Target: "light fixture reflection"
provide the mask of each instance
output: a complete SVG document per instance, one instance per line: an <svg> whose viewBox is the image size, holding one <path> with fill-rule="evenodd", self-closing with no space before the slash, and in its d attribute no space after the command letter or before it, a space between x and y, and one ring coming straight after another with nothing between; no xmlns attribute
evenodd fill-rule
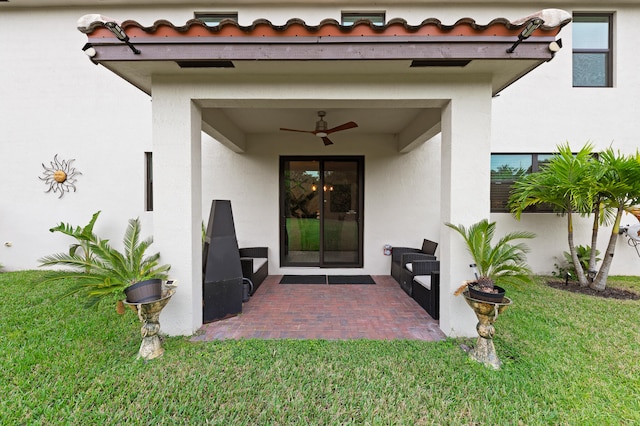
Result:
<svg viewBox="0 0 640 426"><path fill-rule="evenodd" d="M334 189L335 188L331 185L327 186L328 185L323 185L323 191L325 192L329 191L333 191ZM317 191L317 186L314 182L314 184L312 184L311 189L313 192Z"/></svg>

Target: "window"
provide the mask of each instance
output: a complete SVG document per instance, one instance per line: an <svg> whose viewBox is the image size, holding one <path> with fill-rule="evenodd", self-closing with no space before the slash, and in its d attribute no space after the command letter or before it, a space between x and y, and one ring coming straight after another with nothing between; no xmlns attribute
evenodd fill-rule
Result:
<svg viewBox="0 0 640 426"><path fill-rule="evenodd" d="M153 179L152 156L152 152L145 152L145 211L153 211Z"/></svg>
<svg viewBox="0 0 640 426"><path fill-rule="evenodd" d="M491 212L509 212L507 205L512 186L519 176L525 174L539 171L542 166L550 160L553 154L491 154L491 177L490 192ZM553 212L552 207L540 205L525 211L530 212Z"/></svg>
<svg viewBox="0 0 640 426"><path fill-rule="evenodd" d="M347 26L352 26L356 22L360 20L369 20L375 25L381 26L385 25L385 12L342 12L341 19L342 25Z"/></svg>
<svg viewBox="0 0 640 426"><path fill-rule="evenodd" d="M238 21L238 12L195 12L194 14L195 18L200 20L204 22L207 26L211 27L218 26L223 19L230 19L236 22Z"/></svg>
<svg viewBox="0 0 640 426"><path fill-rule="evenodd" d="M612 71L613 67L612 48L612 14L583 14L573 14L573 87L612 87Z"/></svg>

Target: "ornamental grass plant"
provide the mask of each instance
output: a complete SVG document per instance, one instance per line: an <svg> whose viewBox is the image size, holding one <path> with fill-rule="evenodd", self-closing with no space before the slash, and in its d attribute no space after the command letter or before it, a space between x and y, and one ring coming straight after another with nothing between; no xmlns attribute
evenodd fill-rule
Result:
<svg viewBox="0 0 640 426"><path fill-rule="evenodd" d="M167 337L164 356L149 362L134 359L140 342L138 319L133 311L119 317L110 305L101 305L91 310L80 308L75 296L60 299L60 287L41 284L44 271L0 273L0 418L3 424L210 424L229 425L276 424L400 424L415 425L472 424L483 425L506 424L639 424L640 416L640 301L602 299L549 288L539 276L532 285L508 287L514 303L497 322L496 347L504 366L496 372L469 359L459 345L473 343L475 339L449 339L438 342L409 341L241 340L193 342L187 337ZM638 278L619 279L628 288L640 292ZM608 284L616 286L616 276Z"/></svg>

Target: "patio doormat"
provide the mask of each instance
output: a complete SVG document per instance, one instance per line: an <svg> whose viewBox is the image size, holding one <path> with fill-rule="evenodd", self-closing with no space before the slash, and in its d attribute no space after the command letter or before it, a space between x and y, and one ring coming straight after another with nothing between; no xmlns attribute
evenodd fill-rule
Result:
<svg viewBox="0 0 640 426"><path fill-rule="evenodd" d="M283 275L282 279L280 280L280 284L327 284L327 279L326 275Z"/></svg>
<svg viewBox="0 0 640 426"><path fill-rule="evenodd" d="M375 284L375 282L370 275L329 275L328 278L328 284Z"/></svg>

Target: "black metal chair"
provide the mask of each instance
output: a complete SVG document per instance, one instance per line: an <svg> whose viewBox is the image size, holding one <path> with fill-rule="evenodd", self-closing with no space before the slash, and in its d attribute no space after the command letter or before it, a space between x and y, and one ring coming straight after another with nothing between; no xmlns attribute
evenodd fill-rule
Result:
<svg viewBox="0 0 640 426"><path fill-rule="evenodd" d="M421 249L404 247L393 247L392 250L391 276L398 282L403 290L411 297L412 289L411 279L405 281L405 272L412 267L407 268L407 265L415 261L431 261L436 260L435 252L438 244L430 240L424 239Z"/></svg>
<svg viewBox="0 0 640 426"><path fill-rule="evenodd" d="M402 256L402 262L403 267L399 283L402 289L410 296L412 296L412 285L413 277L417 274L413 271L416 269L414 265L422 265L422 262L437 262L435 255L432 255L420 253L407 253Z"/></svg>
<svg viewBox="0 0 640 426"><path fill-rule="evenodd" d="M251 247L249 248L240 248L239 251L243 278L249 279L253 285L251 293L252 295L256 291L268 275L268 247Z"/></svg>
<svg viewBox="0 0 640 426"><path fill-rule="evenodd" d="M439 262L416 262L415 267L421 275L414 275L412 282L412 298L434 319L439 319L440 299L440 281ZM434 270L435 267L439 270Z"/></svg>
<svg viewBox="0 0 640 426"><path fill-rule="evenodd" d="M403 259L402 260L403 255L408 254L414 254L421 253L420 249L415 248L401 247L393 247L392 250L391 276L399 283L401 283L402 276L402 272L404 268Z"/></svg>

